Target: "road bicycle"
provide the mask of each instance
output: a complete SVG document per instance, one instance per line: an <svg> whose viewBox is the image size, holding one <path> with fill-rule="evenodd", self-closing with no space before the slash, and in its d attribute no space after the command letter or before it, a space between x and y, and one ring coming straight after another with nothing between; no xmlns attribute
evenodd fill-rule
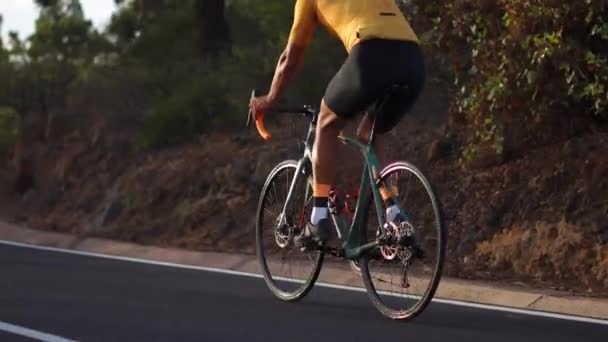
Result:
<svg viewBox="0 0 608 342"><path fill-rule="evenodd" d="M342 142L360 151L363 156L364 166L359 189L346 203L340 200L337 189L332 189L329 204L330 215L339 241L338 246L332 247L328 244L309 250L303 249L294 242L296 237L303 232L312 208L312 149L319 112L314 106L288 106L273 108L271 112L277 114L295 114L310 119L310 124L303 146L303 156L298 160L287 160L276 165L267 178L262 190L257 210L256 230L256 250L266 284L275 296L283 301L296 302L305 297L313 287L321 271L325 254L348 260L361 276L372 303L384 316L397 320L409 320L422 313L432 299L440 281L445 254L446 234L442 220L440 204L430 183L420 170L410 163L403 161L396 162L382 168L374 152L374 128L368 144L341 134L338 138ZM387 222L383 200L380 194L381 186L391 189L393 199L401 211L400 220L396 222ZM255 120L256 127L263 139L270 140L262 117ZM378 109L393 94L390 90L377 104ZM247 128L252 121L253 114L249 111L247 121ZM369 217L375 217L376 223L369 224Z"/></svg>

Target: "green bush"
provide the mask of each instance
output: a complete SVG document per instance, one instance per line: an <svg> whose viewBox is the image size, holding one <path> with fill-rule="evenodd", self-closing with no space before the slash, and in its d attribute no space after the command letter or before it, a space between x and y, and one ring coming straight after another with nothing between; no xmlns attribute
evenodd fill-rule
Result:
<svg viewBox="0 0 608 342"><path fill-rule="evenodd" d="M5 107L0 107L0 155L8 153L12 148L16 141L18 136L18 122L19 118L17 113L14 109Z"/></svg>
<svg viewBox="0 0 608 342"><path fill-rule="evenodd" d="M506 133L516 131L523 138L545 128L542 124L559 115L579 115L603 118L608 118L608 2L603 0L566 1L550 0L485 0L477 1L455 0L413 0L422 18L428 19L424 23L432 26L432 41L445 56L445 60L450 64L459 90L456 101L456 112L461 115L472 129L468 139L471 146L491 143L500 154L503 150Z"/></svg>
<svg viewBox="0 0 608 342"><path fill-rule="evenodd" d="M155 147L161 147L181 143L188 141L199 134L209 131L214 128L226 127L233 123L235 118L230 109L230 105L225 99L226 91L220 85L209 82L208 78L204 79L194 78L177 83L171 93L167 95L159 96L156 102L151 107L144 119L144 124L139 142L140 147L144 148Z"/></svg>
<svg viewBox="0 0 608 342"><path fill-rule="evenodd" d="M290 29L293 12L293 2L263 2L246 0L236 0L227 7L226 16L231 30L233 42L230 53L210 63L201 61L192 49L196 44L195 38L189 31L175 28L183 25L182 21L171 21L160 29L161 34L150 28L143 42L180 41L175 51L167 51L162 45L155 50L160 57L150 58L152 48L143 49L146 53L141 56L133 55L142 62L138 64L145 66L148 89L154 99L148 104L139 141L139 148L160 147L188 141L197 135L209 131L234 127L244 123L250 92L254 88L262 92L268 91L281 49L285 46ZM341 43L318 29L314 42L308 51L303 69L281 101L319 104L328 81L338 68L345 54ZM178 36L172 32L187 32ZM166 25L174 27L170 30Z"/></svg>

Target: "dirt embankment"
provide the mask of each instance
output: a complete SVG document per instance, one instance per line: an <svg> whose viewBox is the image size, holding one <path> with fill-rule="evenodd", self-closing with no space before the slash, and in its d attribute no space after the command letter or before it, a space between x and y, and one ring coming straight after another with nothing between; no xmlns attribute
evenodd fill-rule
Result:
<svg viewBox="0 0 608 342"><path fill-rule="evenodd" d="M305 134L304 121L291 130L286 120L270 125L276 135L273 142L265 144L251 131L220 132L200 137L198 142L161 151L141 153L133 150L128 135L113 134L103 125L75 129L50 142L30 145L36 180L35 187L21 195L15 194L10 186L13 176L7 167L0 173L1 213L11 221L40 229L106 237L153 245L181 247L198 250L215 250L252 253L254 219L259 193L268 172L278 161L299 157L297 139ZM593 293L608 292L608 174L608 130L598 129L545 146L533 148L501 165L468 171L461 167L457 143L445 139L447 96L438 97L431 85L413 114L389 137L390 159L407 159L419 165L437 187L443 204L449 231L448 274L464 278L504 280ZM344 149L340 154L339 184L350 189L358 183L361 161L357 153Z"/></svg>

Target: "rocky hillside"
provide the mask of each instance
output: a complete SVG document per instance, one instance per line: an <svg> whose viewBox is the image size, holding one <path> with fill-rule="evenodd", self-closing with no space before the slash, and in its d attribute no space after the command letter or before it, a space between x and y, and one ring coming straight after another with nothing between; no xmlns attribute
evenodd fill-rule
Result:
<svg viewBox="0 0 608 342"><path fill-rule="evenodd" d="M14 167L4 168L0 176L2 213L8 220L40 229L99 236L148 244L194 249L254 253L254 216L260 189L269 170L281 160L298 157L297 137L305 133L306 121L282 119L269 125L276 138L270 143L263 143L252 130L238 129L200 136L197 142L153 152L139 152L133 149L128 133L120 134L102 123L68 130L50 142L29 144L35 186L22 194L13 191ZM602 148L608 141L608 129L600 127L582 132L545 146L537 146L505 160L463 166L458 138L447 130L447 97L437 97L439 83L429 86L416 110L390 135L391 159L410 159L424 170L437 187L444 206L449 233L448 274L462 278L499 280L593 293L608 293L608 156ZM350 189L358 184L361 160L356 152L345 150L341 153L339 183Z"/></svg>

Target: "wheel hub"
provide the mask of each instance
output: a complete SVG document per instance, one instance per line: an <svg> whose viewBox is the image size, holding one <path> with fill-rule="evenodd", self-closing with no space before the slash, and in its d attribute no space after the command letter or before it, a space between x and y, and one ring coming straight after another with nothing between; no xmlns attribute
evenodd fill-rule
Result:
<svg viewBox="0 0 608 342"><path fill-rule="evenodd" d="M407 221L399 222L399 225L393 222L386 223L384 227L386 236L385 239L388 243L380 247L380 252L385 259L390 261L395 259L398 257L402 262L407 263L413 256L411 249L406 246L397 243L404 240L404 238L413 237L415 229L412 224Z"/></svg>
<svg viewBox="0 0 608 342"><path fill-rule="evenodd" d="M398 228L393 222L385 223L384 229L385 228L385 238L388 242L387 244L380 247L380 251L385 260L390 260L388 261L394 260L397 256L398 252L397 247L394 242L397 238L398 234Z"/></svg>
<svg viewBox="0 0 608 342"><path fill-rule="evenodd" d="M292 228L291 230L283 213L277 219L275 231L275 241L277 245L281 248L287 248L291 240L291 234Z"/></svg>

